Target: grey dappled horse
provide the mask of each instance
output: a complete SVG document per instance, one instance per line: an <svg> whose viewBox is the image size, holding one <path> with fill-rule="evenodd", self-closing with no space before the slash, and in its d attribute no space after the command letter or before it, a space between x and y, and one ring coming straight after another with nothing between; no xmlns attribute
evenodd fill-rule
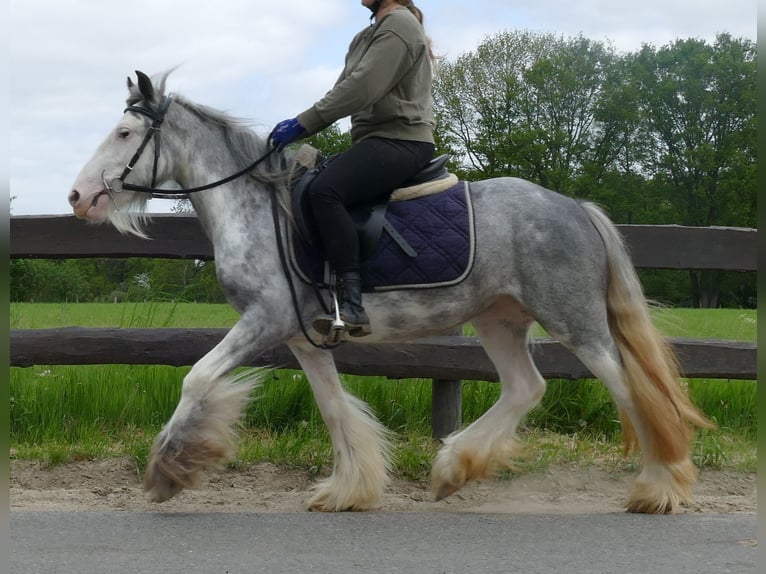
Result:
<svg viewBox="0 0 766 574"><path fill-rule="evenodd" d="M456 286L367 294L365 304L374 332L358 344L410 340L444 332L470 321L499 375L502 390L498 401L474 423L445 439L432 468L433 491L438 499L454 493L470 480L490 475L508 464L516 429L525 414L541 400L547 386L530 356L528 332L534 320L571 351L609 388L621 414L625 447L641 446L644 465L626 504L631 512L674 513L688 497L697 472L688 455L693 426L708 425L680 387L676 364L669 347L651 324L647 303L620 235L604 213L593 204L581 203L524 180L507 177L471 183L477 244L474 266L467 278ZM269 154L267 141L225 114L165 92L166 73L152 80L139 71L137 85L129 79L128 110L78 176L68 197L76 216L92 222L110 222L124 233L142 235L143 210L148 194L129 189L175 181L187 190L241 172L254 158L264 158L249 174L204 192L189 195L204 230L213 244L219 283L241 318L222 341L194 365L183 381L181 398L172 416L155 440L144 483L152 499L161 502L198 483L202 471L235 455L236 427L258 375L232 377L230 372L256 353L286 342L304 370L332 440L334 459L333 473L316 485L309 507L326 511L375 509L384 493L391 467L388 433L362 402L344 391L330 350L313 347L303 336L279 254L272 210L272 195L280 200L279 218L285 229L291 223L282 161L291 162L290 151ZM305 324L322 311L311 286L294 281L300 316Z"/></svg>

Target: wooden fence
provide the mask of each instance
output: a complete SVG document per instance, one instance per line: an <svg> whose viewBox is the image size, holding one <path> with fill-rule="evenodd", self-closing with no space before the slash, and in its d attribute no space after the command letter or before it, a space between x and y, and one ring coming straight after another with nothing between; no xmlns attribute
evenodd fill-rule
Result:
<svg viewBox="0 0 766 574"><path fill-rule="evenodd" d="M224 336L226 329L105 329L69 327L56 329L11 329L11 366L25 367L37 364L160 364L180 366L193 364ZM212 247L194 215L174 214L154 217L147 229L152 240L122 236L111 227L87 225L71 216L16 216L11 218L11 258L146 257L198 259L213 259ZM446 435L460 425L460 380L497 380L497 374L476 338L444 335L404 344L346 343L333 352L341 373L394 378L433 378L433 426L436 437ZM700 228L672 226L618 225L628 243L634 264L639 268L753 271L757 269L757 230L737 228ZM687 377L756 379L756 344L748 342L672 338L672 343L679 357L682 373ZM592 376L583 364L557 342L539 338L533 346L533 358L545 378L577 379ZM251 358L250 365L299 368L287 347L278 347Z"/></svg>

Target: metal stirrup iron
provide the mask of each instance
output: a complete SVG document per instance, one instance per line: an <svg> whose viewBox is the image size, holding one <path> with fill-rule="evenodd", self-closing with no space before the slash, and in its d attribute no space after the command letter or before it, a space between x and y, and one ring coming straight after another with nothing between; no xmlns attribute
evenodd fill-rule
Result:
<svg viewBox="0 0 766 574"><path fill-rule="evenodd" d="M332 344L339 343L346 331L346 326L340 315L340 306L338 298L337 289L331 290L333 299L335 318L331 325L328 335L328 339Z"/></svg>

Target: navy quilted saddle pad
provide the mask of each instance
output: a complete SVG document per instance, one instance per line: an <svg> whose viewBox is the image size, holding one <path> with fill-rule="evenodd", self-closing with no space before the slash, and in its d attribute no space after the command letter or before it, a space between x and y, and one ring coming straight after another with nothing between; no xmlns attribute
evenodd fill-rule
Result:
<svg viewBox="0 0 766 574"><path fill-rule="evenodd" d="M386 231L369 257L361 263L363 290L367 292L404 289L443 287L458 284L471 272L475 251L475 237L474 222L469 183L460 182L446 191L410 200L389 202L385 218L416 252L415 256L408 255ZM293 268L304 282L326 286L329 282L329 275L324 252L320 246L309 246L302 242L296 233L291 232L289 237L290 245L290 257Z"/></svg>

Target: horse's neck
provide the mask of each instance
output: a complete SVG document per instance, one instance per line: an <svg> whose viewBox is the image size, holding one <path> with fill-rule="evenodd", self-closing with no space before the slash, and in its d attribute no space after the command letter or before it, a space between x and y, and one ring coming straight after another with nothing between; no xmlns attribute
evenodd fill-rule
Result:
<svg viewBox="0 0 766 574"><path fill-rule="evenodd" d="M230 151L221 127L215 124L209 125L182 107L176 117L177 125L173 131L175 138L171 143L173 160L172 178L180 184L182 188L189 189L206 185L223 179L235 173L241 169ZM254 182L249 178L243 176L227 184L188 195L196 211L207 224L216 225L221 222L230 224L243 218L251 219L258 203L256 196L260 190L255 189Z"/></svg>
<svg viewBox="0 0 766 574"><path fill-rule="evenodd" d="M274 242L274 232L270 204L270 190L259 186L252 178L242 176L227 184L207 190L189 194L190 200L209 239L213 242L217 260L220 254L233 252L236 244L243 248L256 242ZM228 150L222 130L216 126L208 126L184 111L185 116L180 123L176 139L173 143L176 164L173 168L173 176L180 185L186 189L202 186L229 176L241 169Z"/></svg>

